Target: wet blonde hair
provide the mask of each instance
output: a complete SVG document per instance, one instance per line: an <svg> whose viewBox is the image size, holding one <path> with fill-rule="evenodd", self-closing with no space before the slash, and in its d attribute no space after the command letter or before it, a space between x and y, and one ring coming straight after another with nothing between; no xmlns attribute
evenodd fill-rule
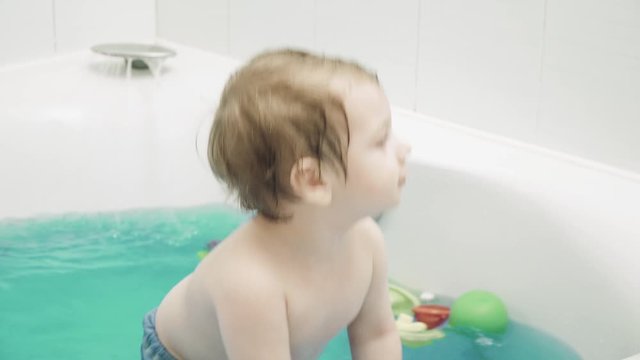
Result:
<svg viewBox="0 0 640 360"><path fill-rule="evenodd" d="M241 207L247 210L256 210L269 219L280 220L290 216L277 210L281 200L297 201L289 181L292 168L300 158L309 156L340 170L346 179L347 171L346 155L349 142L349 127L342 97L333 85L335 80L358 81L372 81L378 84L377 76L357 63L321 56L298 50L285 49L264 52L256 56L231 76L224 88L209 137L208 152L209 163L216 177L227 185L228 189L238 197Z"/></svg>

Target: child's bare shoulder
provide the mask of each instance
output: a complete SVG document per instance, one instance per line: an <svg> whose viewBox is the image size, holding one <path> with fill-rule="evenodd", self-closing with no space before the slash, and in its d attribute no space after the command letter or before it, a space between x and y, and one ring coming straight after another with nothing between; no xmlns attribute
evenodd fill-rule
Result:
<svg viewBox="0 0 640 360"><path fill-rule="evenodd" d="M246 239L242 238L242 233L231 238L227 239L217 246L215 250L203 260L200 269L204 277L208 278L207 285L210 291L217 292L227 292L240 287L254 291L258 290L263 291L269 291L269 287L275 287L277 281L273 270L258 250L246 244ZM257 290L255 287L261 287Z"/></svg>
<svg viewBox="0 0 640 360"><path fill-rule="evenodd" d="M216 246L214 250L201 261L194 273L194 277L197 281L195 286L205 293L214 304L221 301L234 303L240 305L244 302L259 296L266 296L277 297L282 291L273 270L258 250L254 248L249 240L245 231L240 229Z"/></svg>
<svg viewBox="0 0 640 360"><path fill-rule="evenodd" d="M383 247L384 239L383 233L379 225L370 216L357 221L350 230L349 233L350 238L361 246L363 246L372 249Z"/></svg>

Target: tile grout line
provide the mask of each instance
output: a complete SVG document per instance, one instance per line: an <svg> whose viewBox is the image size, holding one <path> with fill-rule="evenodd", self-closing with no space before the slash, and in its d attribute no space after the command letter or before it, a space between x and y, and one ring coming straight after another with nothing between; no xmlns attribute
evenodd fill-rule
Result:
<svg viewBox="0 0 640 360"><path fill-rule="evenodd" d="M227 37L226 42L227 47L226 51L228 56L231 56L231 0L227 0Z"/></svg>
<svg viewBox="0 0 640 360"><path fill-rule="evenodd" d="M318 16L317 11L317 0L314 0L313 3L313 47L311 48L318 50L317 29Z"/></svg>
<svg viewBox="0 0 640 360"><path fill-rule="evenodd" d="M544 73L544 63L546 52L546 46L547 8L549 0L545 0L543 8L543 18L541 40L540 62L539 67L539 79L537 99L537 104L535 118L535 132L534 137L539 143L540 139L540 118L542 109L542 104Z"/></svg>
<svg viewBox="0 0 640 360"><path fill-rule="evenodd" d="M56 0L52 0L52 15L53 35L53 46L54 54L58 52L57 38L56 23L56 10L55 12L56 6Z"/></svg>
<svg viewBox="0 0 640 360"><path fill-rule="evenodd" d="M421 11L422 0L418 0L417 23L417 32L416 57L414 79L414 89L413 106L413 110L417 112L418 96L419 80L420 58L420 53L421 21L422 16Z"/></svg>
<svg viewBox="0 0 640 360"><path fill-rule="evenodd" d="M159 14L158 1L160 0L154 0L154 17L155 15L154 24L154 33L155 37L154 42L156 43L158 42L159 34L159 28L158 24L159 20Z"/></svg>

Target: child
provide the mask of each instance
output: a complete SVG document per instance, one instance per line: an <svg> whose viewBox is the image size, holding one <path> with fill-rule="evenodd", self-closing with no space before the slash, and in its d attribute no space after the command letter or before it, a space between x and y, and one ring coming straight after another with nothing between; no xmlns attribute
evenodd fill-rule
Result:
<svg viewBox="0 0 640 360"><path fill-rule="evenodd" d="M405 178L405 159L411 148L393 137L389 104L374 74L353 63L292 50L261 53L237 71L228 81L222 95L210 136L208 154L213 173L237 195L243 208L256 211L256 215L212 251L195 270L172 289L157 308L145 316L142 359L223 359L242 360L316 359L330 339L347 326L353 359L401 359L401 343L395 327L388 296L385 252L382 233L371 217L397 204Z"/></svg>

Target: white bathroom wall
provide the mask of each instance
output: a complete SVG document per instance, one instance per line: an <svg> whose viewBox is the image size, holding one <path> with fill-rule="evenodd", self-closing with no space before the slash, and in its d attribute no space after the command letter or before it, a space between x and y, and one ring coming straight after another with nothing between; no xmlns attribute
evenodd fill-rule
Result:
<svg viewBox="0 0 640 360"><path fill-rule="evenodd" d="M449 0L422 0L421 13L419 65L416 108L420 112L468 126L528 141L535 141L536 117L540 84L542 41L544 18L544 0L499 1Z"/></svg>
<svg viewBox="0 0 640 360"><path fill-rule="evenodd" d="M42 57L51 56L55 52L54 40L53 1L31 0L9 0L0 2L0 66L10 63L20 62Z"/></svg>
<svg viewBox="0 0 640 360"><path fill-rule="evenodd" d="M520 1L422 0L417 108L420 112L454 122L570 153L593 160L640 173L640 98L640 2L636 0L607 1L597 0L524 0Z"/></svg>
<svg viewBox="0 0 640 360"><path fill-rule="evenodd" d="M578 154L582 156L640 172L640 0L603 1L599 0L548 0L546 21L545 44L538 124L537 142L545 146Z"/></svg>
<svg viewBox="0 0 640 360"><path fill-rule="evenodd" d="M315 48L315 33L314 8L315 0L273 0L267 1L245 0L234 0L229 2L229 53L232 57L243 60L266 48L280 47L285 46L310 49Z"/></svg>
<svg viewBox="0 0 640 360"><path fill-rule="evenodd" d="M229 0L156 0L157 37L185 44L224 55L229 55Z"/></svg>
<svg viewBox="0 0 640 360"><path fill-rule="evenodd" d="M97 43L125 41L154 41L156 35L155 0L112 0L108 1L94 0L0 0L0 66L12 63L22 62L51 56L55 54L85 49Z"/></svg>
<svg viewBox="0 0 640 360"><path fill-rule="evenodd" d="M107 1L95 0L54 0L55 12L57 51L64 52L78 50L87 48L98 43L109 42L151 42L155 40L156 31L155 26L155 0L111 0Z"/></svg>
<svg viewBox="0 0 640 360"><path fill-rule="evenodd" d="M412 110L415 104L418 36L420 0L400 0L396 1L380 0L325 0L316 2L316 49L331 55L354 59L375 70L391 102L396 106Z"/></svg>

